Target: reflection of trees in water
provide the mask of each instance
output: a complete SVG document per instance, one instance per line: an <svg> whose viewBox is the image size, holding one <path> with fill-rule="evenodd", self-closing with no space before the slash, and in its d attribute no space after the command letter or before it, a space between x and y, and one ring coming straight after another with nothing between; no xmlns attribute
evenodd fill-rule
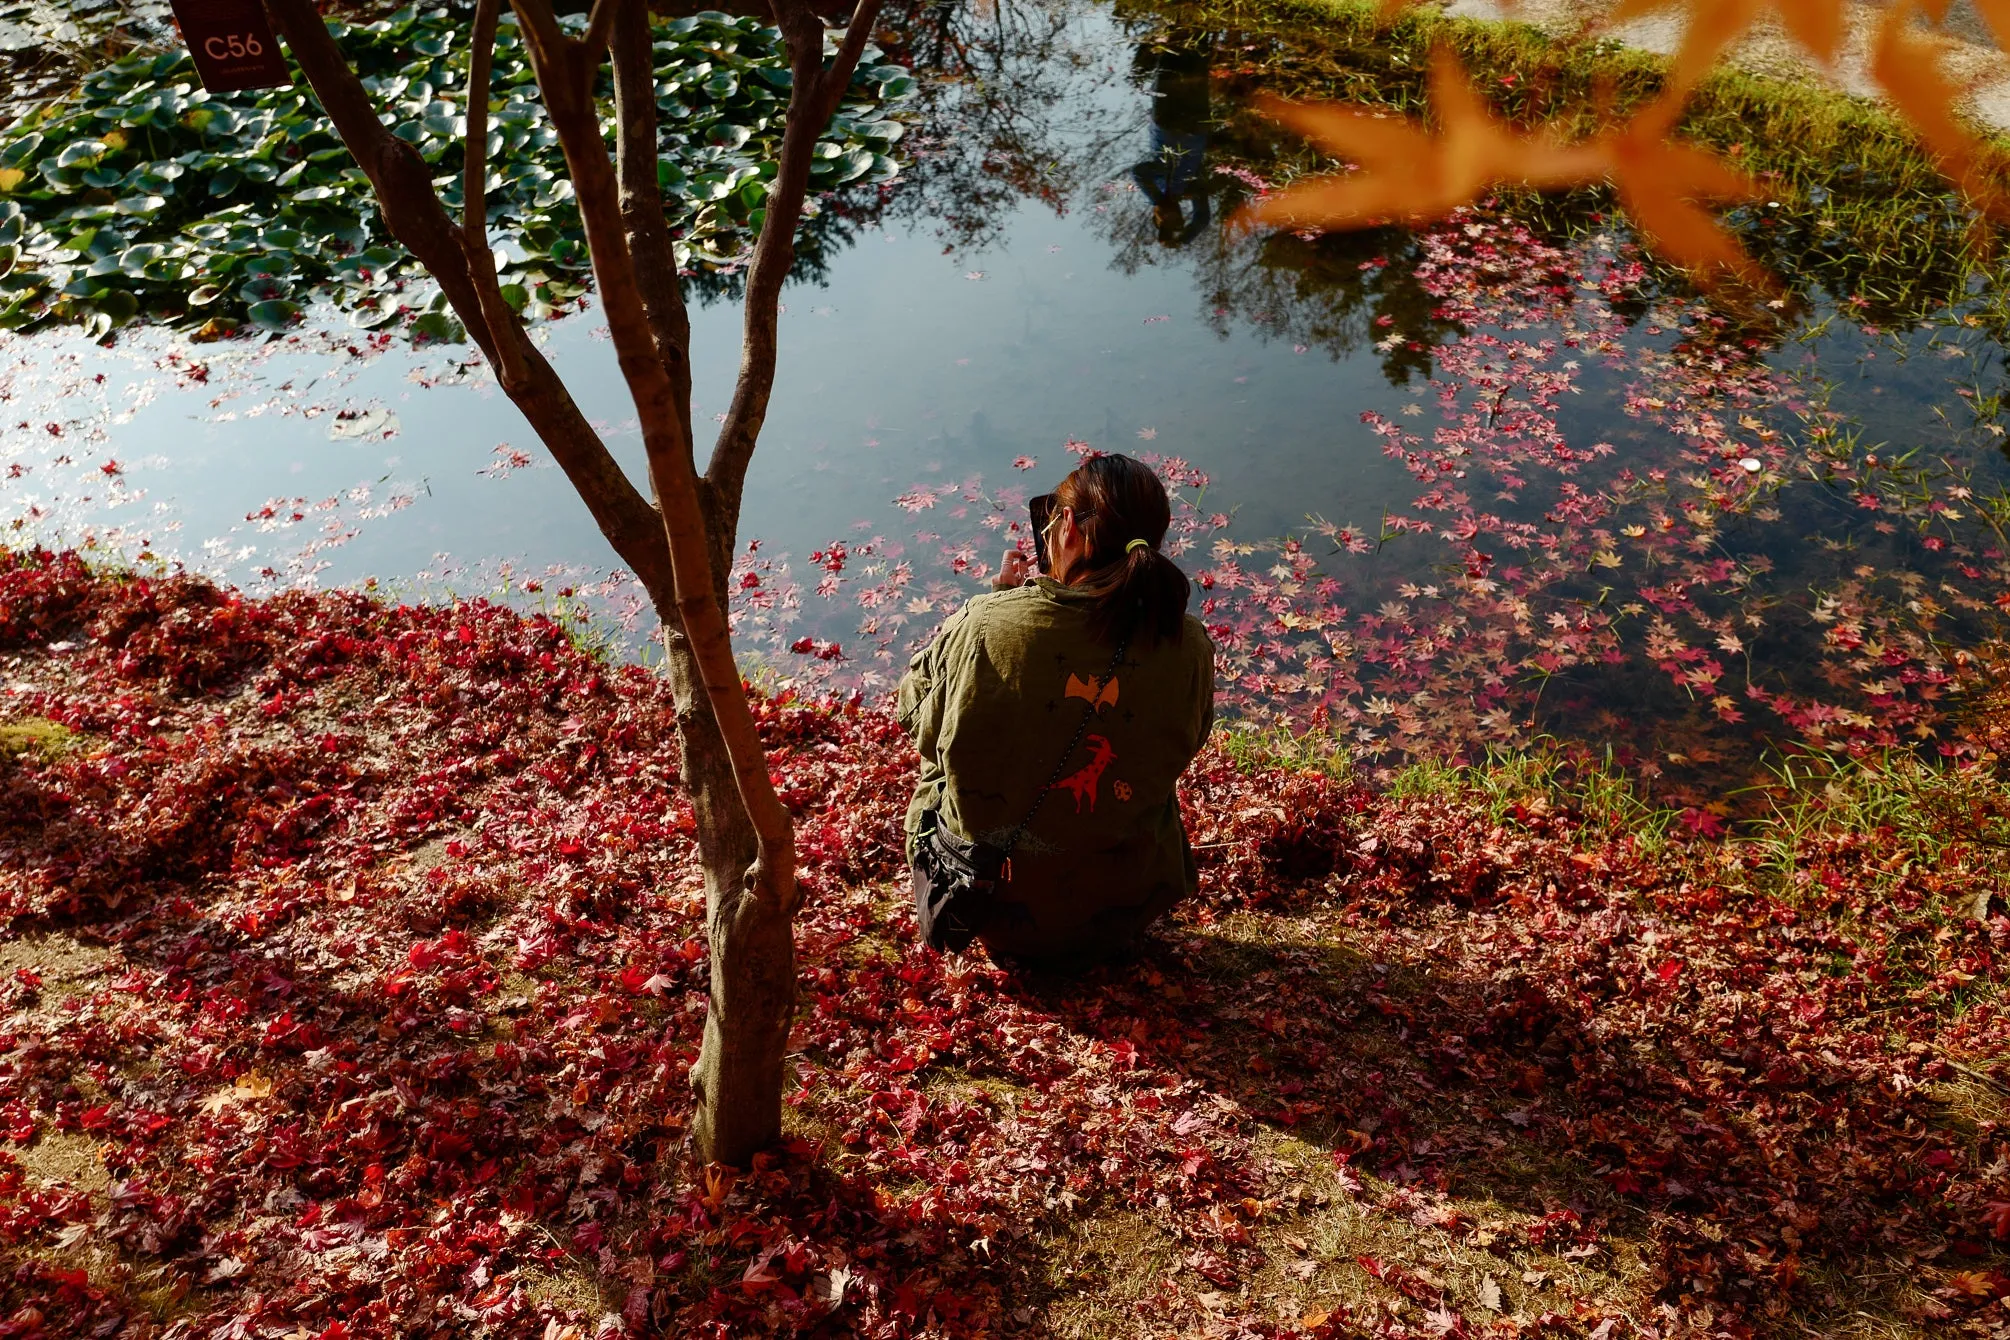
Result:
<svg viewBox="0 0 2010 1340"><path fill-rule="evenodd" d="M1151 94L1151 131L1147 156L1133 167L1124 189L1109 190L1104 208L1116 266L1125 273L1176 259L1192 268L1206 323L1225 339L1234 323L1242 322L1263 334L1347 357L1373 344L1389 381L1399 385L1430 372L1432 349L1460 326L1433 315L1436 302L1418 284L1414 270L1422 255L1414 233L1398 226L1304 238L1287 232L1255 235L1209 222L1229 219L1259 182L1279 176L1297 155L1266 126L1241 113L1232 101L1218 108L1212 91L1217 35L1175 28L1138 41L1133 76Z"/></svg>
<svg viewBox="0 0 2010 1340"><path fill-rule="evenodd" d="M1030 200L1062 213L1085 206L1099 210L1120 271L1175 261L1191 266L1203 318L1222 336L1238 321L1266 334L1345 356L1374 343L1390 381L1401 384L1430 370L1431 350L1458 326L1437 318L1413 271L1422 254L1408 228L1385 228L1318 238L1228 233L1222 224L1250 194L1250 182L1305 165L1306 153L1214 90L1218 33L1161 27L1150 15L1123 19L1135 45L1129 70L1111 68L1109 19L1070 0L993 0L985 5L912 0L889 19L906 62L925 76L909 145L917 155L885 212L931 226L951 252L1001 243L1012 216Z"/></svg>
<svg viewBox="0 0 2010 1340"><path fill-rule="evenodd" d="M1436 305L1414 278L1422 254L1410 229L1391 227L1313 237L1235 234L1225 223L1258 185L1324 166L1306 147L1247 110L1241 97L1263 81L1251 68L1276 40L1168 23L1163 13L1118 3L1112 12L1068 0L905 0L886 21L899 35L900 58L925 76L908 145L917 155L885 212L932 228L951 252L1000 244L1016 211L1033 201L1059 212L1093 207L1121 272L1175 262L1192 268L1202 317L1223 336L1235 325L1346 357L1372 346L1389 381L1402 385L1430 372L1433 350L1460 328L1431 314ZM1597 221L1597 211L1611 204L1598 192L1575 192L1567 197L1518 199L1514 210L1540 232L1562 237ZM1128 69L1110 62L1112 44L1132 43ZM1646 307L1621 303L1620 314L1631 324ZM1768 344L1779 337L1776 322L1755 333Z"/></svg>
<svg viewBox="0 0 2010 1340"><path fill-rule="evenodd" d="M994 0L984 4L910 2L891 19L903 60L925 76L908 145L917 156L884 212L932 227L950 252L1001 243L1014 213L1032 201L1064 214L1079 207L1097 209L1119 271L1175 262L1192 268L1202 318L1224 338L1235 324L1344 357L1373 344L1388 379L1399 385L1430 372L1432 350L1459 326L1431 315L1435 304L1414 279L1421 252L1411 230L1393 227L1313 238L1232 233L1223 224L1251 193L1252 185L1310 165L1307 152L1218 92L1214 55L1236 42L1207 30L1167 29L1153 16L1119 17L1114 35L1107 16L1068 0ZM1128 31L1135 48L1128 68L1111 68L1110 46Z"/></svg>
<svg viewBox="0 0 2010 1340"><path fill-rule="evenodd" d="M803 223L798 232L794 262L789 273L790 285L826 287L834 260L858 240L862 232L876 224L886 211L887 195L876 187L844 188L817 201L821 212ZM739 302L745 286L744 268L720 269L697 267L681 276L687 300L705 307L719 301ZM752 255L749 248L742 262ZM898 190L899 178L891 184Z"/></svg>
<svg viewBox="0 0 2010 1340"><path fill-rule="evenodd" d="M1195 258L1212 328L1225 337L1233 314L1270 336L1329 351L1336 359L1373 344L1386 379L1395 386L1430 376L1434 349L1462 326L1434 314L1439 301L1424 291L1414 272L1421 253L1416 236L1406 229L1387 228L1306 240L1289 234L1241 240L1216 237L1211 254Z"/></svg>
<svg viewBox="0 0 2010 1340"><path fill-rule="evenodd" d="M1072 0L907 0L888 5L886 23L900 34L905 62L924 76L915 106L919 124L907 143L917 156L888 212L932 226L950 252L1000 243L1012 215L1026 202L1037 201L1064 215L1089 187L1120 171L1143 123L1142 112L1109 62L1109 35L1101 15Z"/></svg>
<svg viewBox="0 0 2010 1340"><path fill-rule="evenodd" d="M1211 34L1178 35L1165 43L1142 43L1137 49L1134 68L1140 83L1148 81L1152 105L1151 141L1147 158L1132 168L1132 178L1151 203L1157 239L1163 246L1182 247L1195 240L1211 219L1211 193L1205 159L1209 133L1213 128L1210 90L1213 40Z"/></svg>
<svg viewBox="0 0 2010 1340"><path fill-rule="evenodd" d="M25 4L0 7L0 126L7 125L32 107L73 87L80 75L139 46L165 46L177 41L169 7L163 0L65 0L61 3L36 0Z"/></svg>

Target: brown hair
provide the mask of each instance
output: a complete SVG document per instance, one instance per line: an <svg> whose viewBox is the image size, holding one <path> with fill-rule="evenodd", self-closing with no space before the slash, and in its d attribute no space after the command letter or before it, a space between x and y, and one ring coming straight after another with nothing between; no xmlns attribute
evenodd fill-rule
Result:
<svg viewBox="0 0 2010 1340"><path fill-rule="evenodd" d="M1131 457L1113 454L1090 457L1055 489L1055 506L1070 508L1086 542L1085 574L1073 584L1096 596L1090 617L1090 632L1100 640L1113 642L1122 631L1130 630L1134 640L1180 642L1190 591L1188 579L1161 549L1170 524L1170 504L1164 486L1152 470Z"/></svg>

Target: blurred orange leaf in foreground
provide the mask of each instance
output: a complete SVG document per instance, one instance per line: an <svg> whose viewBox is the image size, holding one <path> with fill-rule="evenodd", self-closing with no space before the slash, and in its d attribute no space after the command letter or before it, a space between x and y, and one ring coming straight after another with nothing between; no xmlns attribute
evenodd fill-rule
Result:
<svg viewBox="0 0 2010 1340"><path fill-rule="evenodd" d="M1687 0L1685 37L1663 92L1619 127L1573 145L1552 134L1522 132L1496 118L1451 51L1440 46L1432 54L1429 93L1438 133L1417 122L1340 104L1297 103L1261 96L1257 109L1351 166L1309 177L1248 204L1236 217L1238 225L1334 230L1443 216L1501 184L1546 189L1610 182L1651 245L1667 259L1692 269L1707 286L1732 275L1759 288L1775 287L1705 205L1759 197L1760 185L1705 149L1671 137L1689 92L1767 7L1777 10L1785 27L1823 63L1834 62L1847 29L1843 0ZM1913 29L1923 0L1894 0L1879 23L1868 69L1934 156L1942 171L1987 218L2010 219L2010 197L2002 188L2004 156L1977 137L1954 113L1960 91L1941 69L1939 52ZM1682 0L1619 0L1606 21L1625 21ZM2000 40L2010 29L2010 0L1977 0ZM1946 0L1924 0L1925 11L1938 19ZM1384 17L1407 6L1405 0L1389 0Z"/></svg>
<svg viewBox="0 0 2010 1340"><path fill-rule="evenodd" d="M1520 134L1491 114L1454 55L1442 47L1433 52L1430 89L1441 132L1433 136L1420 124L1336 105L1300 104L1264 97L1258 109L1359 170L1316 175L1248 205L1238 218L1243 224L1340 230L1403 218L1439 217L1474 201L1493 185L1516 184L1544 190L1612 180L1635 219L1667 257L1712 275L1725 269L1754 280L1759 274L1738 245L1697 201L1751 198L1757 185L1698 148L1670 141L1665 133L1679 107L1679 94L1666 95L1617 130L1581 144L1565 145L1550 136Z"/></svg>
<svg viewBox="0 0 2010 1340"><path fill-rule="evenodd" d="M1335 157L1360 163L1363 172L1320 175L1250 205L1244 214L1249 222L1290 226L1343 227L1400 217L1435 217L1467 203L1490 185L1510 181L1535 186L1568 186L1583 180L1591 164L1584 154L1542 138L1521 137L1489 113L1454 56L1441 47L1433 51L1430 90L1443 130L1434 138L1420 124L1331 104L1299 104L1264 96L1258 110L1308 138Z"/></svg>

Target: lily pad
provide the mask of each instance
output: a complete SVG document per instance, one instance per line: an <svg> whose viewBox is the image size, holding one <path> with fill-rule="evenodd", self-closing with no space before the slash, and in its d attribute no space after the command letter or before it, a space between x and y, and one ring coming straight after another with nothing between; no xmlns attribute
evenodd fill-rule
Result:
<svg viewBox="0 0 2010 1340"><path fill-rule="evenodd" d="M387 297L352 309L349 319L352 325L364 329L374 329L390 323L401 315L404 305L396 298Z"/></svg>
<svg viewBox="0 0 2010 1340"><path fill-rule="evenodd" d="M95 163L101 160L108 151L106 143L93 139L74 140L63 147L56 157L57 166L66 168Z"/></svg>
<svg viewBox="0 0 2010 1340"><path fill-rule="evenodd" d="M267 330L282 331L291 329L300 319L302 310L298 303L279 299L273 299L252 304L245 313L251 322Z"/></svg>
<svg viewBox="0 0 2010 1340"><path fill-rule="evenodd" d="M423 314L414 321L411 328L412 337L415 343L458 343L466 341L466 332L460 322L444 312L436 311Z"/></svg>
<svg viewBox="0 0 2010 1340"><path fill-rule="evenodd" d="M253 305L286 297L290 292L289 286L275 277L260 274L241 285L238 291L247 303Z"/></svg>
<svg viewBox="0 0 2010 1340"><path fill-rule="evenodd" d="M201 89L186 51L130 54L88 74L75 91L0 128L0 238L11 272L0 298L0 328L49 320L77 321L102 334L133 318L187 324L208 340L245 326L290 329L308 300L334 301L363 329L409 322L420 340L462 340L460 325L435 306L436 289L384 229L367 181L305 87L213 95ZM755 18L708 13L656 24L655 64L667 148L661 171L666 207L683 256L702 270L740 264L762 218L783 127L780 107L791 80L777 30ZM492 69L488 196L492 243L505 258L511 304L535 319L561 312L585 293L590 267L574 194L513 18L504 16ZM359 73L458 207L471 4L421 10L411 6L369 23L330 22ZM815 189L863 189L899 169L884 152L898 141L899 70L870 47L824 140Z"/></svg>
<svg viewBox="0 0 2010 1340"><path fill-rule="evenodd" d="M97 312L110 318L113 325L123 325L138 314L139 304L137 297L126 290L116 289L104 293L96 299L94 304Z"/></svg>

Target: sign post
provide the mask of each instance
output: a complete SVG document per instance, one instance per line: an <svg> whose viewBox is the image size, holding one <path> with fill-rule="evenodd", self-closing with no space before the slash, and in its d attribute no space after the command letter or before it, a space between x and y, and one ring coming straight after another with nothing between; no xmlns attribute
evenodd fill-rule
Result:
<svg viewBox="0 0 2010 1340"><path fill-rule="evenodd" d="M260 0L170 0L175 18L195 63L204 89L212 93L232 92L250 89L291 86L293 77Z"/></svg>

